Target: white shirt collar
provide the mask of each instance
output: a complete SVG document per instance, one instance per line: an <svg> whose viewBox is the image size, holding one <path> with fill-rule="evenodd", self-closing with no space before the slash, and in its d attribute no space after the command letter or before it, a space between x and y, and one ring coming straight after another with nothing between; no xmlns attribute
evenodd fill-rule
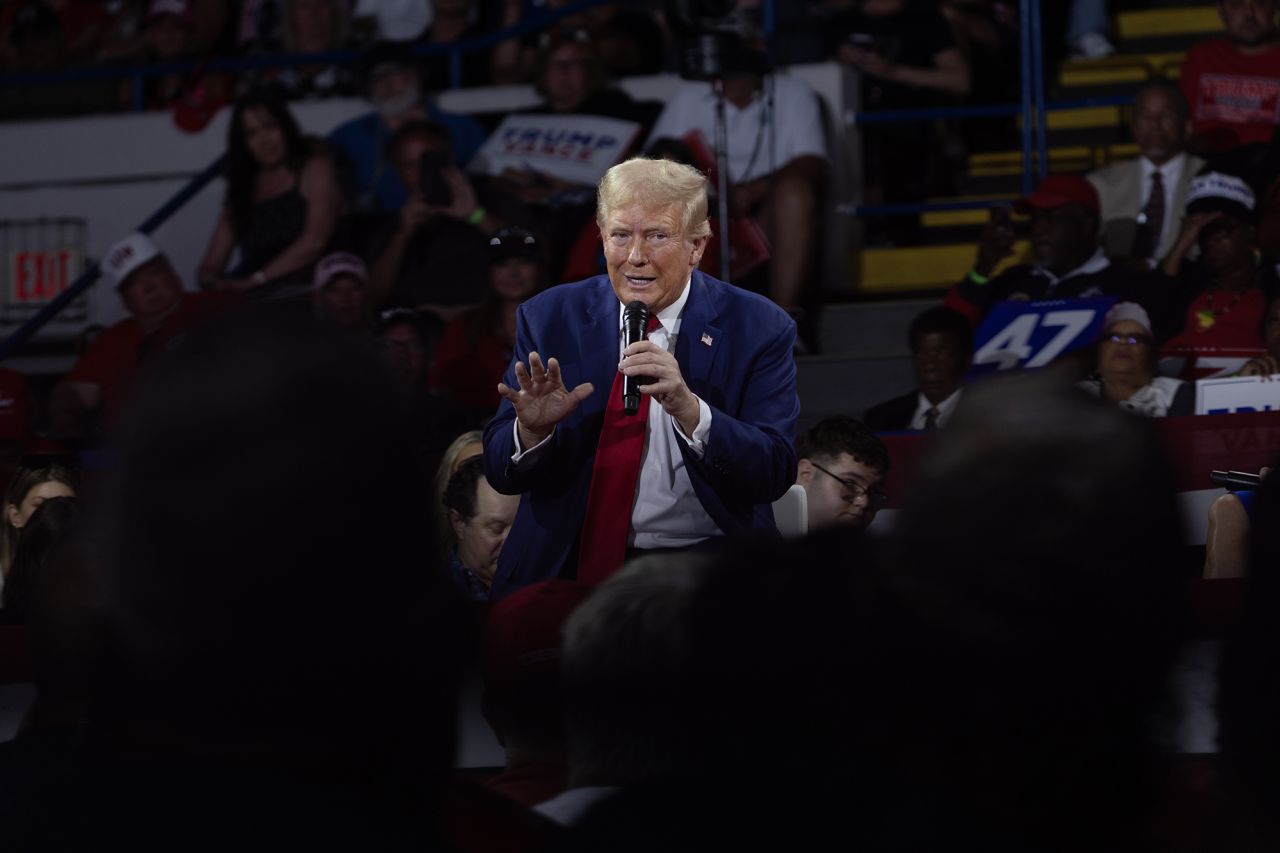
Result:
<svg viewBox="0 0 1280 853"><path fill-rule="evenodd" d="M657 317L664 330L671 335L678 334L681 314L690 294L692 273L691 272L679 297L672 303L658 312ZM623 316L626 306L619 302L619 328L623 326Z"/></svg>
<svg viewBox="0 0 1280 853"><path fill-rule="evenodd" d="M1145 195L1145 187L1149 184L1152 174L1158 170L1162 173L1162 182L1167 190L1179 181L1186 161L1186 152L1180 152L1158 168L1154 163L1144 156L1139 157L1143 190Z"/></svg>
<svg viewBox="0 0 1280 853"><path fill-rule="evenodd" d="M1110 266L1110 261L1100 246L1091 257L1078 267L1059 277L1055 275L1045 267L1037 266L1037 272L1049 278L1054 285L1069 278L1080 275L1097 273Z"/></svg>
<svg viewBox="0 0 1280 853"><path fill-rule="evenodd" d="M911 429L923 429L926 421L926 414L930 408L935 408L939 411L935 424L939 427L944 426L959 402L964 387L956 389L953 393L943 400L936 404L932 404L922 392L917 392L918 405L911 421Z"/></svg>

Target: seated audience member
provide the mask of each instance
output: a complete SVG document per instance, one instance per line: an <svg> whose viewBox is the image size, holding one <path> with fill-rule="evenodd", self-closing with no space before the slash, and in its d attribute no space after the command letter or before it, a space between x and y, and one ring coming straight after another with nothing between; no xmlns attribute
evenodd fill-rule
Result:
<svg viewBox="0 0 1280 853"><path fill-rule="evenodd" d="M1170 671L1182 639L1185 579L1179 567L1185 545L1165 449L1144 421L1093 403L1041 373L971 387L949 426L921 457L886 550L882 593L867 610L866 671L857 683L860 712L850 731L864 732L856 772L865 782L867 823L856 829L892 841L893 849L1083 850L1105 841L1113 849L1138 849L1164 744L1159 719L1167 706Z"/></svg>
<svg viewBox="0 0 1280 853"><path fill-rule="evenodd" d="M448 131L438 123L415 121L400 125L388 144L390 159L408 196L397 215L389 215L371 243L370 287L375 305L393 302L432 312L444 319L481 300L487 278L485 267L487 236L502 226L478 201L471 182L449 155L451 145ZM427 198L443 189L448 198Z"/></svg>
<svg viewBox="0 0 1280 853"><path fill-rule="evenodd" d="M363 260L349 253L337 252L326 256L317 263L313 283L313 305L317 319L332 328L364 338L371 332L367 293L368 285L368 275Z"/></svg>
<svg viewBox="0 0 1280 853"><path fill-rule="evenodd" d="M428 380L429 371L439 333L426 316L407 309L399 309L383 313L379 319L377 333L379 353L383 364L389 372L415 426L416 444L423 471L434 472L441 455L457 435L476 424L476 420L457 404L431 392Z"/></svg>
<svg viewBox="0 0 1280 853"><path fill-rule="evenodd" d="M573 612L565 626L561 659L569 772L567 791L537 806L536 811L563 825L574 825L594 805L625 787L646 785L689 772L697 758L686 736L690 724L685 693L689 679L689 608L708 570L709 558L705 554L669 552L638 557L606 581Z"/></svg>
<svg viewBox="0 0 1280 853"><path fill-rule="evenodd" d="M759 220L769 238L772 251L768 294L783 310L797 311L804 287L816 265L821 230L819 213L828 167L826 136L817 95L800 78L767 70L768 61L763 52L744 48L728 60L735 65L725 78L724 91L728 136L727 159L731 217L753 216ZM678 140L696 130L710 151L715 141L715 94L710 83L688 81L671 97L650 134L647 149L664 140Z"/></svg>
<svg viewBox="0 0 1280 853"><path fill-rule="evenodd" d="M27 0L7 7L8 26L3 28L4 43L0 44L0 56L4 57L6 70L25 71L49 71L61 69L69 53L60 19L56 12L42 0Z"/></svg>
<svg viewBox="0 0 1280 853"><path fill-rule="evenodd" d="M1269 301L1263 317L1261 331L1267 353L1252 359L1237 372L1237 376L1273 376L1280 373L1280 298L1274 298Z"/></svg>
<svg viewBox="0 0 1280 853"><path fill-rule="evenodd" d="M1094 376L1079 383L1079 387L1097 398L1118 404L1123 410L1146 417L1157 417L1189 415L1194 413L1195 386L1176 378L1156 376L1158 349L1147 313L1141 306L1130 302L1117 303L1107 314L1098 343Z"/></svg>
<svg viewBox="0 0 1280 853"><path fill-rule="evenodd" d="M1211 348L1264 348L1260 332L1266 304L1280 293L1280 280L1272 263L1260 263L1255 246L1255 197L1249 185L1240 177L1211 171L1193 179L1187 198L1186 211L1178 238L1157 269L1143 280L1138 298L1151 316L1156 336L1166 347L1193 350ZM1198 261L1186 260L1193 246L1200 248Z"/></svg>
<svg viewBox="0 0 1280 853"><path fill-rule="evenodd" d="M1015 204L1017 211L1031 215L1030 240L1035 263L1015 265L994 276L997 265L1012 253L1015 236L1005 208L995 208L981 239L974 269L949 291L944 304L977 323L996 302L1009 299L1060 299L1122 294L1132 286L1132 274L1110 262L1097 244L1099 221L1099 196L1091 183L1081 176L1053 174L1042 181L1031 195Z"/></svg>
<svg viewBox="0 0 1280 853"><path fill-rule="evenodd" d="M1276 0L1219 0L1217 6L1226 34L1194 45L1187 53L1181 67L1180 86L1190 108L1192 150L1199 152L1218 152L1251 143L1269 143L1278 123L1275 101L1280 94L1280 42L1276 27Z"/></svg>
<svg viewBox="0 0 1280 853"><path fill-rule="evenodd" d="M636 103L625 91L608 85L608 73L600 48L587 30L562 28L543 36L535 64L534 85L543 102L539 107L528 112L593 115L638 122L645 128L657 117L647 104Z"/></svg>
<svg viewBox="0 0 1280 853"><path fill-rule="evenodd" d="M503 772L484 781L486 786L531 808L564 792L568 777L564 723L564 701L561 672L561 645L566 621L594 588L577 582L554 580L534 584L502 599L492 607L487 618L481 661L484 689L481 709L507 756Z"/></svg>
<svg viewBox="0 0 1280 853"><path fill-rule="evenodd" d="M411 122L427 121L442 125L448 130L455 165L464 166L486 138L483 128L470 117L442 112L426 100L419 68L409 45L382 42L370 50L364 59L365 93L374 108L372 112L342 124L328 136L336 147L344 183L355 212L361 214L399 211L408 199L410 189L402 181L394 163L388 162L388 141L398 128Z"/></svg>
<svg viewBox="0 0 1280 853"><path fill-rule="evenodd" d="M498 559L520 501L519 496L500 494L489 485L484 475L482 458L470 458L460 464L449 480L443 496L443 503L448 512L450 526L449 559L450 574L469 600L486 602Z"/></svg>
<svg viewBox="0 0 1280 853"><path fill-rule="evenodd" d="M972 362L973 346L973 330L967 318L944 306L923 311L913 320L907 335L917 384L917 390L869 408L862 419L873 431L918 430L944 427L960 399L964 378Z"/></svg>
<svg viewBox="0 0 1280 853"><path fill-rule="evenodd" d="M533 235L524 229L509 227L498 232L489 240L488 295L484 303L455 317L446 327L431 368L431 385L437 392L459 403L473 413L487 416L497 408L500 398L496 388L511 360L516 338L516 313L521 304L541 290L545 280L538 244Z"/></svg>
<svg viewBox="0 0 1280 853"><path fill-rule="evenodd" d="M107 282L117 290L130 316L100 334L68 374L52 389L49 406L52 436L59 438L83 439L90 437L103 418L110 419L118 415L131 391L138 371L152 358L177 345L188 330L229 304L226 294L197 294L184 292L181 280L168 259L148 236L136 232L110 247L100 265Z"/></svg>
<svg viewBox="0 0 1280 853"><path fill-rule="evenodd" d="M846 417L824 419L801 436L797 442L798 466L797 483L805 488L808 511L808 530L813 531L835 525L846 525L863 531L871 524L886 498L881 486L890 464L887 448L862 422Z"/></svg>
<svg viewBox="0 0 1280 853"><path fill-rule="evenodd" d="M456 435L442 453L433 478L432 504L436 536L435 541L439 550L439 563L447 559L451 528L449 514L443 503L444 495L449 481L460 465L468 459L483 454L483 433L478 430L470 430Z"/></svg>
<svg viewBox="0 0 1280 853"><path fill-rule="evenodd" d="M93 556L107 605L107 659L97 672L82 765L68 796L26 814L1 805L3 849L32 849L12 840L67 835L67 843L41 848L159 850L179 846L196 849L350 846L391 850L436 849L432 817L453 756L458 684L470 650L461 643L460 601L442 574L427 571L432 537L422 529L427 493L406 459L413 439L396 409L395 392L370 351L320 330L309 318L257 312L238 322L203 327L150 375L129 415L112 480L104 485L102 543Z"/></svg>
<svg viewBox="0 0 1280 853"><path fill-rule="evenodd" d="M73 496L49 497L37 505L22 529L22 535L14 557L12 567L3 585L3 605L0 609L0 623L13 624L26 624L30 618L32 591L55 550L63 541L78 517L77 499Z"/></svg>
<svg viewBox="0 0 1280 853"><path fill-rule="evenodd" d="M281 12L281 31L283 52L291 54L325 53L341 50L348 45L349 5L343 0L283 0ZM267 75L284 93L289 100L356 95L360 93L359 82L352 66L341 64L298 65L272 70Z"/></svg>
<svg viewBox="0 0 1280 853"><path fill-rule="evenodd" d="M196 276L202 288L246 290L274 283L281 285L305 284L311 278L312 266L330 244L341 209L341 194L332 160L321 142L304 137L281 92L271 88L252 90L235 102L228 131L226 193L222 210ZM239 258L236 268L226 268L234 250Z"/></svg>
<svg viewBox="0 0 1280 853"><path fill-rule="evenodd" d="M163 64L199 58L206 44L197 25L197 7L193 0L150 0L142 31L145 61L149 64ZM205 74L167 73L147 78L145 97L146 108L154 110L167 109L187 97L197 97L209 103L222 103L230 96L231 80L224 74ZM127 104L133 97L127 85L122 88L121 98ZM200 4L202 13L213 4Z"/></svg>
<svg viewBox="0 0 1280 853"><path fill-rule="evenodd" d="M1100 202L1101 240L1104 251L1111 257L1122 257L1153 266L1160 261L1171 247L1178 233L1178 212L1183 209L1191 180L1204 164L1203 160L1184 151L1189 125L1187 104L1176 84L1166 80L1156 80L1143 85L1135 94L1131 125L1134 140L1140 151L1139 158L1119 162L1090 173L1087 177L1097 191Z"/></svg>
<svg viewBox="0 0 1280 853"><path fill-rule="evenodd" d="M4 500L4 517L0 527L0 594L13 568L18 543L23 530L33 513L44 501L57 497L76 497L78 476L65 459L55 456L32 455L24 459L12 476L6 488Z"/></svg>
<svg viewBox="0 0 1280 853"><path fill-rule="evenodd" d="M859 73L862 109L873 110L924 108L952 105L971 92L972 81L969 61L936 3L922 3L911 0L877 0L853 5L851 9L837 16L826 29L830 54ZM904 123L872 126L864 129L866 170L873 202L921 202L931 194L948 189L942 167L948 147L937 123ZM909 235L898 235L898 240L909 239Z"/></svg>
<svg viewBox="0 0 1280 853"><path fill-rule="evenodd" d="M422 45L445 47L484 36L486 32L478 20L477 0L432 0L433 17L430 24L416 43ZM488 49L466 51L461 57L461 76L456 85L467 87L490 85L491 80L491 57ZM448 52L423 57L424 78L431 86L441 89L454 88L455 82L451 74L452 57Z"/></svg>

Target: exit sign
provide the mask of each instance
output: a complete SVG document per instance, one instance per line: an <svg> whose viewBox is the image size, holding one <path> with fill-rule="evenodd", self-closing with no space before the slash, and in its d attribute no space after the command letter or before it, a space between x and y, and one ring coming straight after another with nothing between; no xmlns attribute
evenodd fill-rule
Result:
<svg viewBox="0 0 1280 853"><path fill-rule="evenodd" d="M65 247L40 250L13 250L9 256L9 277L10 289L8 300L9 305L41 304L49 301L64 291L80 272L82 255L78 248Z"/></svg>

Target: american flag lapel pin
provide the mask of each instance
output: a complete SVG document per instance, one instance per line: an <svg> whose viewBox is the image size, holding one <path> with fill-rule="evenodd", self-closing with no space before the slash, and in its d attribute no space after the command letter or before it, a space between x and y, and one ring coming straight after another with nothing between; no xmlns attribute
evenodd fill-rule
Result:
<svg viewBox="0 0 1280 853"><path fill-rule="evenodd" d="M713 337L708 333L704 331L701 335L700 340L701 343L709 347L713 345Z"/></svg>

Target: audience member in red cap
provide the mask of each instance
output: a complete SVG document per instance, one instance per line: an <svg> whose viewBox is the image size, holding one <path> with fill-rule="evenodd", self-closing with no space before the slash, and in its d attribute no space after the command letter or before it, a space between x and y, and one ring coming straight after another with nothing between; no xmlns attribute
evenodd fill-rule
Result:
<svg viewBox="0 0 1280 853"><path fill-rule="evenodd" d="M567 788L568 777L564 725L564 707L560 668L563 627L579 604L588 596L593 587L571 581L553 580L531 585L501 600L491 609L486 628L482 661L484 684L483 713L506 752L505 770L485 783L488 787L530 807L559 795Z"/></svg>
<svg viewBox="0 0 1280 853"><path fill-rule="evenodd" d="M489 296L485 303L454 318L445 329L431 371L432 386L436 391L456 401L475 414L485 416L492 414L501 400L495 388L511 360L516 332L516 312L522 302L536 294L545 284L538 243L531 232L516 227L500 229L489 241Z"/></svg>
<svg viewBox="0 0 1280 853"><path fill-rule="evenodd" d="M100 416L114 417L127 399L140 366L161 352L176 345L188 329L228 304L225 294L196 294L184 292L180 278L170 262L155 243L145 235L136 231L110 248L101 263L102 274L117 291L130 315L98 336L70 372L54 388L50 397L51 432L56 439L83 439L92 435Z"/></svg>
<svg viewBox="0 0 1280 853"><path fill-rule="evenodd" d="M1096 190L1084 177L1073 175L1050 175L1040 183L1032 194L1016 203L1017 211L1031 216L1030 239L1035 262L1016 265L996 275L996 267L1012 253L1015 237L1007 208L995 207L982 237L975 266L948 294L944 304L977 322L996 302L1009 299L1060 299L1122 294L1132 285L1132 273L1111 263L1098 246L1099 202Z"/></svg>

